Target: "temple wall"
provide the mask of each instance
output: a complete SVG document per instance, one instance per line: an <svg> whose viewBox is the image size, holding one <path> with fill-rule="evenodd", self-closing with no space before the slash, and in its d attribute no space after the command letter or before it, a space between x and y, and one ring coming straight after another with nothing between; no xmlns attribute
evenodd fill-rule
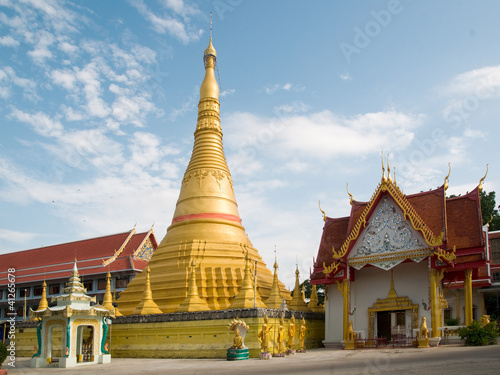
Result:
<svg viewBox="0 0 500 375"><path fill-rule="evenodd" d="M272 353L277 347L275 340L279 323L279 311L270 309L245 309L241 310L222 310L206 312L195 312L119 317L113 320L109 333L111 337L109 348L113 358L226 358L226 351L233 343L234 333L228 329L228 325L233 319L238 317L250 327L245 338L245 344L249 349L250 357L258 357L260 346L257 336L261 329L266 313L269 318L269 325L272 325L269 351ZM296 319L295 348L299 345L298 334L302 317L305 317L307 328L305 342L306 348L313 348L322 347L322 341L325 333L324 314L320 313L293 312ZM31 356L34 352L33 348L37 345L36 332L36 323L26 323L22 333L16 333L17 356ZM288 337L288 328L292 311L285 311L285 341Z"/></svg>
<svg viewBox="0 0 500 375"><path fill-rule="evenodd" d="M389 293L391 278L391 272L375 267L368 267L355 272L355 281L351 283L351 311L356 305L356 311L351 317L355 331L364 331L364 337L368 339L369 329L369 324L368 309L379 299L385 299ZM424 315L427 319L427 324L430 330L431 324L431 310L424 310L422 300L430 307L429 298L429 288L430 282L428 264L427 259L417 263L412 262L401 264L393 268L394 280L394 287L398 297L408 297L413 303L419 305L419 323Z"/></svg>
<svg viewBox="0 0 500 375"><path fill-rule="evenodd" d="M340 291L338 289L336 284L331 285L327 285L327 299L325 303L325 312L326 310L325 318L326 322L325 323L326 327L325 332L325 339L324 343L325 347L341 347L341 342L343 338L343 298Z"/></svg>

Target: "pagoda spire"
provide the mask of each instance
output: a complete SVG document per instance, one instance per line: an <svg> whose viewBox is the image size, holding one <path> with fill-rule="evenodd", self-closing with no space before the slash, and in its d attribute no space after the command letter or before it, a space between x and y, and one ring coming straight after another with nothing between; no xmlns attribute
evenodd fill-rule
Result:
<svg viewBox="0 0 500 375"><path fill-rule="evenodd" d="M317 288L315 284L313 284L312 287L310 300L308 304L308 307L311 311L316 312L321 312L322 310L321 306L319 306L319 301L317 293Z"/></svg>
<svg viewBox="0 0 500 375"><path fill-rule="evenodd" d="M114 308L112 303L113 301L111 290L110 282L111 276L109 269L106 278L106 287L104 295L103 300L102 306L109 310L111 310Z"/></svg>
<svg viewBox="0 0 500 375"><path fill-rule="evenodd" d="M134 312L134 315L159 314L163 313L162 312L154 301L152 295L151 287L150 282L150 274L151 272L148 264L146 271L146 285L145 285L143 297L141 301Z"/></svg>
<svg viewBox="0 0 500 375"><path fill-rule="evenodd" d="M295 273L296 274L295 287L292 299L288 305L288 306L290 310L305 311L310 311L307 305L303 299L302 296L300 285L299 276L300 273L297 264L297 267Z"/></svg>
<svg viewBox="0 0 500 375"><path fill-rule="evenodd" d="M267 307L262 300L259 293L254 287L252 280L251 270L250 263L250 257L247 251L245 258L245 274L241 286L239 293L235 297L231 305L230 304L230 309L256 308L265 308Z"/></svg>
<svg viewBox="0 0 500 375"><path fill-rule="evenodd" d="M275 254L274 273L273 278L273 282L269 298L268 298L264 301L268 308L273 309L278 309L281 305L283 303L283 299L281 296L279 285L278 274L277 269L278 271L278 266L276 256Z"/></svg>
<svg viewBox="0 0 500 375"><path fill-rule="evenodd" d="M191 266L190 275L190 281L186 297L177 311L178 312L204 311L210 310L210 308L205 300L199 297L198 292L196 281L195 265L193 260Z"/></svg>
<svg viewBox="0 0 500 375"><path fill-rule="evenodd" d="M46 289L47 285L45 281L45 279L42 284L42 294L40 302L36 311L38 311L36 312L42 311L48 308L48 303L46 295Z"/></svg>

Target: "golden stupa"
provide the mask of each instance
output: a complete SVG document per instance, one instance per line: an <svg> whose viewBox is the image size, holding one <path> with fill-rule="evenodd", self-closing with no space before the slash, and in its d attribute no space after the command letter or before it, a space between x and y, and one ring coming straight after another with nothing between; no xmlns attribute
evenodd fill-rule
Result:
<svg viewBox="0 0 500 375"><path fill-rule="evenodd" d="M196 130L194 134L194 145L192 155L182 181L182 185L171 225L167 229L166 234L149 262L151 273L150 284L154 301L162 312L167 313L186 310L186 306L194 305L186 301L190 279L190 270L196 269L196 284L199 298L203 299L210 310L217 310L230 308L234 298L239 294L244 276L246 266L252 268L251 275L253 285L256 265L257 269L257 301L264 301L269 298L274 277L248 238L242 225L234 193L231 175L224 155L219 112L219 89L214 72L216 64L216 53L210 36L210 42L204 53L205 76L200 88L200 97ZM146 273L144 271L132 280L116 302L123 315L133 314L143 295ZM279 289L283 299L290 299L290 294L279 281ZM242 304L238 304L238 308L253 308L252 300ZM196 303L199 309L200 303Z"/></svg>

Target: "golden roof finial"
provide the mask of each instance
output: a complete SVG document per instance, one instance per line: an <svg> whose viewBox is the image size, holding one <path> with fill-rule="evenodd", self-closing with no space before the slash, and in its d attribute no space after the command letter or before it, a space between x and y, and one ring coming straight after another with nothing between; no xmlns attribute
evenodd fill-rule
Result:
<svg viewBox="0 0 500 375"><path fill-rule="evenodd" d="M350 201L350 205L353 205L353 195L349 192L348 187L348 183L346 183L346 188L348 196L349 194Z"/></svg>
<svg viewBox="0 0 500 375"><path fill-rule="evenodd" d="M449 161L448 165L449 169L448 175L445 177L444 182L444 188L445 192L447 190L449 186L448 181L449 183L449 179L451 172L451 164Z"/></svg>
<svg viewBox="0 0 500 375"><path fill-rule="evenodd" d="M388 181L390 181L391 183L392 180L390 172L389 158L389 154L387 154L387 171L388 179L387 177Z"/></svg>
<svg viewBox="0 0 500 375"><path fill-rule="evenodd" d="M385 174L385 170L383 156L383 151L381 151L381 155L382 169L382 180L383 182L387 181Z"/></svg>
<svg viewBox="0 0 500 375"><path fill-rule="evenodd" d="M325 211L323 211L320 204L320 199L319 201L319 208L323 215L323 219L326 223L326 215Z"/></svg>
<svg viewBox="0 0 500 375"><path fill-rule="evenodd" d="M394 167L394 173L393 171L394 177L394 185L397 186L396 177L396 167Z"/></svg>
<svg viewBox="0 0 500 375"><path fill-rule="evenodd" d="M480 179L478 188L479 192L482 192L483 188L483 183L488 173L488 164L486 164L486 172L484 176Z"/></svg>

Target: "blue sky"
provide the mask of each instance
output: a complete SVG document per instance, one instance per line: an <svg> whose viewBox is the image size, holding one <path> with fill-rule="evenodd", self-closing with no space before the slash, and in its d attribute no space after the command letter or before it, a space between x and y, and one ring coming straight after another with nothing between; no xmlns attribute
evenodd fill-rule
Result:
<svg viewBox="0 0 500 375"><path fill-rule="evenodd" d="M209 39L209 13L213 11L213 42L218 54L218 75L221 92L221 117L226 157L232 173L239 210L249 237L271 268L276 244L281 279L291 288L297 260L303 277L307 276L318 247L323 223L317 200L330 217L348 216L350 207L345 183L356 200L367 201L381 178L380 150L388 153L400 187L408 194L441 186L451 163L450 194L462 194L476 187L489 162L486 192L499 189L498 154L500 102L500 3L493 1L273 1L221 0L192 2L180 0L110 1L0 0L0 253L8 252L131 230L136 222L138 230L147 230L152 224L160 241L172 217L182 177L190 157L197 114L199 87L204 75L202 56Z"/></svg>

